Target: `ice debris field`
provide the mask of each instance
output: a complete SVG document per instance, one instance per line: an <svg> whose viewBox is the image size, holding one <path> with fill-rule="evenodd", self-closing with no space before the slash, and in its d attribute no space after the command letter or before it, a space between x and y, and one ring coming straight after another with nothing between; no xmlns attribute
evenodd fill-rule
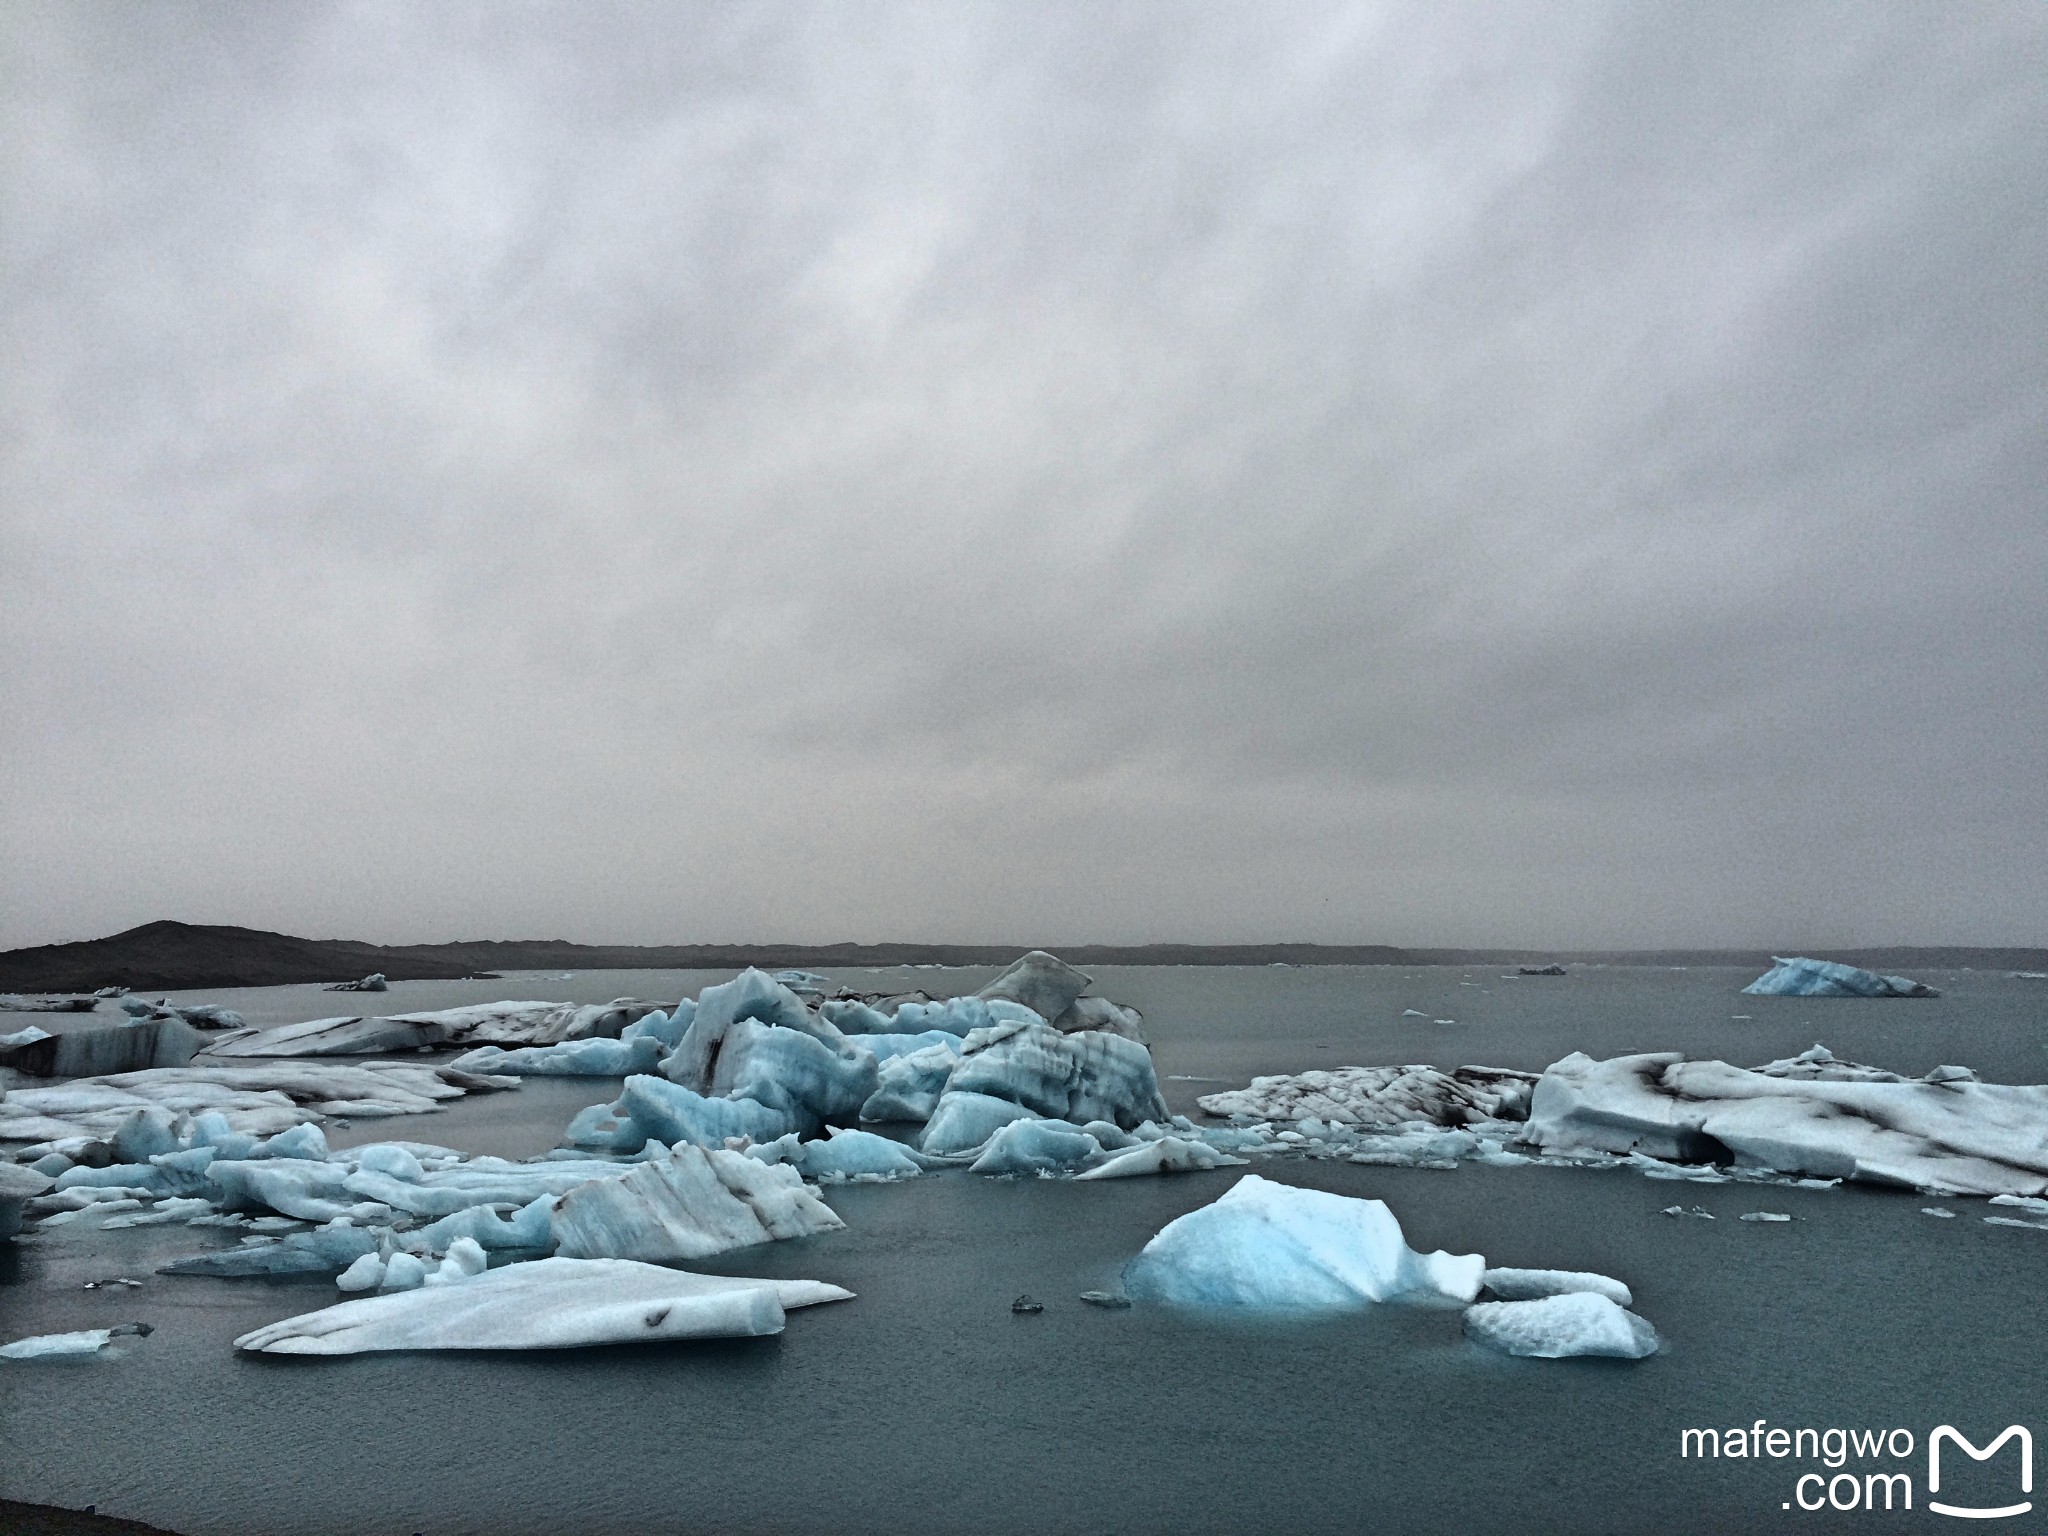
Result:
<svg viewBox="0 0 2048 1536"><path fill-rule="evenodd" d="M380 1018L353 1015L258 1031L204 1010L143 1004L126 1024L58 1052L33 1028L0 1038L11 1062L0 1104L0 1233L178 1224L233 1237L164 1264L170 1276L334 1275L337 1303L245 1333L236 1347L270 1354L537 1348L775 1334L789 1310L851 1297L829 1281L716 1278L677 1267L738 1249L841 1229L826 1189L946 1174L1095 1181L1311 1159L1425 1168L1535 1163L1633 1170L1660 1180L1820 1185L1853 1180L1985 1198L2014 1212L1985 1220L2048 1230L2048 1087L1987 1084L1956 1066L1913 1079L1812 1051L1749 1069L1664 1052L1597 1060L1574 1052L1539 1074L1484 1067L1368 1066L1268 1077L1197 1100L1214 1125L1169 1113L1136 1012L1087 993L1091 978L1036 950L970 997L825 995L822 977L751 970L673 1005L510 1002ZM1415 1253L1388 1205L1243 1174L1217 1199L1168 1223L1129 1260L1121 1293L1089 1293L1099 1303L1321 1312L1395 1304L1458 1308L1472 1341L1516 1356L1645 1358L1660 1344L1622 1280L1580 1271L1492 1267L1479 1254ZM514 1089L525 1075L623 1077L618 1097L575 1113L549 1155L513 1161L405 1138L332 1150L323 1121L423 1115L470 1094ZM1826 962L1787 959L1747 990L1794 996L1919 997L1927 988ZM149 1332L143 1324L0 1342L0 1361L119 1352ZM134 1059L156 1063L66 1078L58 1065ZM429 1063L415 1053L453 1047L463 1054ZM399 1051L411 1061L342 1060Z"/></svg>

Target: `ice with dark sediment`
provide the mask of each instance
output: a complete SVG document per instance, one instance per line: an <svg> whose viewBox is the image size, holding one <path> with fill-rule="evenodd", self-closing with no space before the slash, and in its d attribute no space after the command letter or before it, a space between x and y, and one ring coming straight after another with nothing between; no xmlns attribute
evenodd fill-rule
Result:
<svg viewBox="0 0 2048 1536"><path fill-rule="evenodd" d="M21 1230L24 1207L28 1201L45 1195L55 1183L49 1175L16 1163L0 1161L0 1240L9 1239Z"/></svg>
<svg viewBox="0 0 2048 1536"><path fill-rule="evenodd" d="M1754 1071L1670 1052L1637 1054L1601 1061L1577 1052L1550 1066L1537 1085L1524 1135L1536 1148L1635 1154L1674 1163L1711 1163L1816 1178L1857 1180L1947 1193L2034 1196L2048 1193L2048 1086L1987 1085L1966 1068L1943 1066L1915 1081L1840 1062L1819 1049Z"/></svg>
<svg viewBox="0 0 2048 1536"><path fill-rule="evenodd" d="M207 1044L208 1037L177 1017L139 1020L54 1034L31 1027L0 1038L0 1066L34 1077L73 1078L187 1065Z"/></svg>
<svg viewBox="0 0 2048 1536"><path fill-rule="evenodd" d="M1486 1265L1480 1255L1421 1254L1407 1247L1399 1222L1383 1202L1288 1186L1247 1174L1217 1200L1167 1224L1125 1269L1125 1291L1134 1298L1186 1305L1294 1309L1350 1309L1390 1301L1464 1305L1476 1298Z"/></svg>
<svg viewBox="0 0 2048 1536"><path fill-rule="evenodd" d="M1742 990L1745 995L1811 997L1923 998L1940 996L1934 988L1905 977L1883 975L1842 963L1807 958L1774 956L1774 967Z"/></svg>
<svg viewBox="0 0 2048 1536"><path fill-rule="evenodd" d="M1451 1127L1488 1121L1520 1119L1525 1113L1538 1074L1466 1065L1448 1071L1425 1065L1347 1068L1254 1078L1248 1088L1200 1096L1197 1103L1208 1114L1294 1122L1310 1118L1352 1126L1397 1126L1418 1121Z"/></svg>
<svg viewBox="0 0 2048 1536"><path fill-rule="evenodd" d="M461 1281L347 1301L254 1330L234 1341L240 1350L276 1354L333 1355L393 1350L566 1348L602 1344L667 1342L683 1339L764 1336L782 1331L786 1309L852 1298L852 1293L824 1282L703 1276L631 1260L558 1257L494 1269Z"/></svg>

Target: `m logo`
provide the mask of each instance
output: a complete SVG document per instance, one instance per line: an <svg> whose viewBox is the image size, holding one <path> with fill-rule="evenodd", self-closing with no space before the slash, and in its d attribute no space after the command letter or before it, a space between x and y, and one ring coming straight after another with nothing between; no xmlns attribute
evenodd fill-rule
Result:
<svg viewBox="0 0 2048 1536"><path fill-rule="evenodd" d="M1928 1438L1929 1463L1928 1488L1930 1494L1940 1491L1942 1441L1948 1439L1975 1461L1987 1461L2010 1440L2017 1438L2021 1447L2020 1492L2030 1494L2032 1481L2032 1444L2029 1429L2019 1425L2011 1425L1985 1448L1981 1450L1951 1426L1945 1424L1937 1427ZM1943 1515L1979 1519L1998 1518L2025 1514L2033 1508L2030 1500L1995 1508L1950 1505L1930 1500L1928 1508Z"/></svg>

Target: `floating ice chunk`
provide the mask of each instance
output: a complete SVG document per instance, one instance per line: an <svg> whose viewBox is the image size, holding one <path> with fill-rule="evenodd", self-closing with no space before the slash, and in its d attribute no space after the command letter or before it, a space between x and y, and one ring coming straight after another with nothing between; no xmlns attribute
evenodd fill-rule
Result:
<svg viewBox="0 0 2048 1536"><path fill-rule="evenodd" d="M564 1195L554 1209L552 1223L558 1254L573 1258L696 1259L774 1239L837 1229L844 1222L807 1189L794 1167L772 1166L726 1149L705 1150L683 1141L667 1157L635 1166L622 1177L589 1183Z"/></svg>
<svg viewBox="0 0 2048 1536"><path fill-rule="evenodd" d="M558 1197L544 1193L517 1210L509 1219L501 1218L492 1206L481 1204L462 1209L406 1236L409 1243L417 1239L431 1251L447 1251L456 1240L468 1239L487 1251L499 1252L544 1251L554 1246L551 1212Z"/></svg>
<svg viewBox="0 0 2048 1536"><path fill-rule="evenodd" d="M216 1159L207 1170L207 1178L220 1192L220 1203L228 1210L270 1211L307 1220L324 1221L350 1214L354 1203L347 1186L351 1171L344 1165L295 1159L233 1161Z"/></svg>
<svg viewBox="0 0 2048 1536"><path fill-rule="evenodd" d="M1745 1222L1762 1223L1789 1223L1793 1219L1790 1214L1756 1211L1741 1215L1738 1219Z"/></svg>
<svg viewBox="0 0 2048 1536"><path fill-rule="evenodd" d="M781 1331L785 1309L851 1298L852 1293L820 1282L703 1276L625 1260L553 1258L494 1270L465 1283L350 1301L255 1330L235 1340L238 1349L275 1353L333 1355L385 1350L562 1348L601 1344L765 1335Z"/></svg>
<svg viewBox="0 0 2048 1536"><path fill-rule="evenodd" d="M1483 1287L1501 1301L1524 1301L1584 1292L1603 1296L1623 1308L1632 1306L1632 1294L1624 1283L1598 1273L1544 1269L1496 1268L1486 1270L1482 1277Z"/></svg>
<svg viewBox="0 0 2048 1536"><path fill-rule="evenodd" d="M1745 994L1814 997L1939 997L1937 990L1904 977L1882 975L1844 964L1801 957L1774 957L1774 967L1743 990Z"/></svg>
<svg viewBox="0 0 2048 1536"><path fill-rule="evenodd" d="M894 1017L880 1011L861 1001L850 999L824 1001L819 1008L820 1015L846 1035L868 1035L892 1033L896 1028Z"/></svg>
<svg viewBox="0 0 2048 1536"><path fill-rule="evenodd" d="M921 1138L921 1148L925 1153L941 1156L958 1154L983 1145L1003 1127L1014 1121L1036 1118L1030 1110L1010 1100L972 1092L948 1091L940 1099Z"/></svg>
<svg viewBox="0 0 2048 1536"><path fill-rule="evenodd" d="M425 1262L417 1255L407 1251L393 1253L385 1263L380 1284L382 1290L396 1292L416 1290L424 1284L428 1271Z"/></svg>
<svg viewBox="0 0 2048 1536"><path fill-rule="evenodd" d="M902 1145L870 1132L834 1127L828 1140L802 1143L801 1168L811 1179L890 1179L919 1176L923 1166Z"/></svg>
<svg viewBox="0 0 2048 1536"><path fill-rule="evenodd" d="M450 1246L438 1267L425 1275L422 1283L426 1286L443 1286L466 1281L484 1273L488 1267L487 1257L482 1247L471 1238L463 1237L455 1240Z"/></svg>
<svg viewBox="0 0 2048 1536"><path fill-rule="evenodd" d="M2048 1194L2048 1087L1987 1084L1972 1080L1900 1081L1796 1077L1746 1070L1717 1061L1688 1061L1676 1053L1649 1053L1599 1061L1575 1052L1547 1069L1536 1090L1524 1139L1546 1149L1636 1152L1673 1162L1718 1163L1818 1178L1849 1178L1939 1192L2035 1195Z"/></svg>
<svg viewBox="0 0 2048 1536"><path fill-rule="evenodd" d="M350 1267L361 1255L377 1250L377 1238L370 1229L337 1223L308 1232L292 1233L279 1239L245 1243L238 1247L187 1257L161 1266L158 1273L236 1277L290 1274L330 1273Z"/></svg>
<svg viewBox="0 0 2048 1536"><path fill-rule="evenodd" d="M1044 950L1034 950L1021 957L975 994L982 999L1014 1002L1032 1010L1043 1020L1050 1021L1059 1017L1080 997L1092 979Z"/></svg>
<svg viewBox="0 0 2048 1536"><path fill-rule="evenodd" d="M385 1273L385 1260L373 1250L358 1256L336 1279L336 1288L347 1293L376 1290L381 1284Z"/></svg>
<svg viewBox="0 0 2048 1536"><path fill-rule="evenodd" d="M1513 1355L1549 1359L1583 1356L1641 1359L1656 1353L1659 1343L1654 1327L1606 1295L1583 1291L1537 1299L1482 1303L1469 1308L1464 1315L1464 1330L1475 1340Z"/></svg>
<svg viewBox="0 0 2048 1536"><path fill-rule="evenodd" d="M640 1151L648 1142L648 1132L629 1114L621 1113L617 1106L598 1104L586 1107L572 1118L564 1132L563 1142L565 1146L600 1152L631 1154Z"/></svg>
<svg viewBox="0 0 2048 1536"><path fill-rule="evenodd" d="M1313 1117L1339 1125L1394 1126L1419 1121L1450 1127L1501 1119L1518 1119L1525 1115L1537 1074L1466 1065L1448 1072L1426 1065L1345 1068L1292 1075L1257 1077L1246 1089L1201 1096L1197 1102L1205 1112L1220 1116L1245 1115L1264 1120L1298 1121Z"/></svg>
<svg viewBox="0 0 2048 1536"><path fill-rule="evenodd" d="M1247 1160L1225 1154L1201 1141L1192 1141L1173 1136L1166 1136L1154 1141L1135 1144L1075 1177L1080 1180L1109 1179L1176 1172L1206 1170L1226 1166L1243 1166Z"/></svg>
<svg viewBox="0 0 2048 1536"><path fill-rule="evenodd" d="M949 1060L957 1059L961 1043L961 1038L943 1030L932 1029L915 1033L885 1032L860 1036L859 1044L873 1053L879 1066L885 1066L890 1062L910 1054L930 1049L940 1050Z"/></svg>
<svg viewBox="0 0 2048 1536"><path fill-rule="evenodd" d="M625 1027L658 1010L658 1005L624 997L602 1005L536 1001L507 1001L387 1017L336 1017L283 1026L213 1044L208 1054L217 1057L293 1057L382 1054L454 1043L509 1046L550 1045L566 1040L619 1036Z"/></svg>
<svg viewBox="0 0 2048 1536"><path fill-rule="evenodd" d="M877 1074L877 1088L860 1107L859 1118L866 1122L923 1122L931 1119L958 1059L958 1041L933 1030L926 1035L940 1035L952 1044L934 1045L882 1061ZM878 1036L883 1039L904 1037ZM908 1038L927 1038L923 1035Z"/></svg>
<svg viewBox="0 0 2048 1536"><path fill-rule="evenodd" d="M102 1230L109 1230L187 1222L194 1217L209 1214L213 1207L206 1198L168 1198L160 1202L150 1211L114 1216L101 1223Z"/></svg>
<svg viewBox="0 0 2048 1536"><path fill-rule="evenodd" d="M1481 1255L1419 1254L1407 1248L1398 1221L1382 1202L1290 1187L1246 1174L1222 1198L1166 1225L1125 1269L1126 1291L1135 1298L1190 1304L1292 1308L1353 1308L1380 1301L1470 1302L1478 1292L1485 1265Z"/></svg>
<svg viewBox="0 0 2048 1536"><path fill-rule="evenodd" d="M1937 1207L1921 1207L1921 1214L1934 1217L1952 1219L1956 1214L1953 1210Z"/></svg>
<svg viewBox="0 0 2048 1536"><path fill-rule="evenodd" d="M748 1098L715 1098L654 1075L638 1075L626 1079L620 1099L610 1107L612 1116L630 1120L643 1139L651 1137L669 1145L684 1141L702 1146L722 1146L729 1137L745 1136L762 1142L805 1128L795 1115Z"/></svg>
<svg viewBox="0 0 2048 1536"><path fill-rule="evenodd" d="M1162 1121L1169 1117L1148 1049L1134 1041L1095 1030L1065 1035L1042 1023L993 1025L968 1036L935 1116L944 1111L945 1099L957 1093L973 1093L1011 1100L1041 1117L1079 1122L1100 1118L1128 1129L1147 1119Z"/></svg>
<svg viewBox="0 0 2048 1536"><path fill-rule="evenodd" d="M1688 1209L1679 1205L1673 1205L1661 1209L1657 1214L1677 1218L1690 1218L1712 1220L1716 1219L1713 1214L1698 1206Z"/></svg>
<svg viewBox="0 0 2048 1536"><path fill-rule="evenodd" d="M0 1359L23 1360L74 1357L96 1354L106 1347L116 1335L116 1330L102 1328L27 1337L0 1346Z"/></svg>
<svg viewBox="0 0 2048 1536"><path fill-rule="evenodd" d="M354 1195L418 1217L446 1217L477 1205L500 1203L523 1206L541 1196L557 1197L586 1183L621 1178L630 1170L626 1165L596 1160L516 1162L483 1156L452 1167L424 1173L414 1182L367 1170L346 1171L345 1190Z"/></svg>
<svg viewBox="0 0 2048 1536"><path fill-rule="evenodd" d="M324 1162L331 1155L324 1134L317 1124L305 1123L275 1135L259 1143L249 1156L260 1159L295 1159Z"/></svg>
<svg viewBox="0 0 2048 1536"><path fill-rule="evenodd" d="M15 1163L0 1160L0 1239L7 1239L19 1232L24 1209L27 1202L41 1197L54 1187L54 1181L49 1175Z"/></svg>
<svg viewBox="0 0 2048 1536"><path fill-rule="evenodd" d="M656 1010L626 1027L618 1037L623 1041L650 1039L656 1041L664 1053L677 1045L693 1020L696 1007L695 1000L685 999L669 1011Z"/></svg>
<svg viewBox="0 0 2048 1536"><path fill-rule="evenodd" d="M629 1040L598 1037L567 1041L550 1046L516 1048L508 1051L496 1046L481 1046L456 1058L449 1064L459 1070L508 1075L583 1076L624 1076L655 1071L666 1048L661 1037L644 1034Z"/></svg>
<svg viewBox="0 0 2048 1536"><path fill-rule="evenodd" d="M1064 1034L1085 1030L1099 1030L1142 1042L1142 1017L1136 1009L1124 1007L1102 997L1085 996L1077 998L1061 1013L1051 1020L1052 1026Z"/></svg>
<svg viewBox="0 0 2048 1536"><path fill-rule="evenodd" d="M1019 1174L1070 1168L1102 1153L1101 1145L1077 1126L1059 1120L1021 1119L1001 1127L988 1141L985 1149L971 1166L973 1172L984 1174Z"/></svg>
<svg viewBox="0 0 2048 1536"><path fill-rule="evenodd" d="M834 1026L811 1013L801 998L762 971L751 967L732 981L704 989L698 997L692 1021L664 1067L664 1075L672 1081L702 1093L714 1093L713 1078L728 1033L737 1022L753 1021L803 1034L816 1034L834 1046L845 1043Z"/></svg>
<svg viewBox="0 0 2048 1536"><path fill-rule="evenodd" d="M876 1056L863 1045L848 1040L821 1020L812 1021L815 1034L749 1018L736 1020L726 1030L706 1087L698 1087L686 1069L674 1066L689 1048L688 1038L661 1068L665 1078L713 1097L754 1102L784 1114L792 1128L811 1136L827 1123L850 1123L877 1086Z"/></svg>
<svg viewBox="0 0 2048 1536"><path fill-rule="evenodd" d="M394 1178L416 1182L425 1177L425 1171L417 1157L403 1146L389 1143L378 1143L354 1149L356 1162L359 1169L388 1175Z"/></svg>

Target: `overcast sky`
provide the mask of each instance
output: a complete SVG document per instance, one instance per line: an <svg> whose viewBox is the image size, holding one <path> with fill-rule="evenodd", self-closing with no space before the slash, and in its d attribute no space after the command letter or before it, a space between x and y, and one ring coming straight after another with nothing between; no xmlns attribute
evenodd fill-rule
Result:
<svg viewBox="0 0 2048 1536"><path fill-rule="evenodd" d="M11 3L0 20L0 946L95 936L161 916L365 939L1255 941L1550 945L2048 942L2048 6L2000 5L670 5L196 5Z"/></svg>

